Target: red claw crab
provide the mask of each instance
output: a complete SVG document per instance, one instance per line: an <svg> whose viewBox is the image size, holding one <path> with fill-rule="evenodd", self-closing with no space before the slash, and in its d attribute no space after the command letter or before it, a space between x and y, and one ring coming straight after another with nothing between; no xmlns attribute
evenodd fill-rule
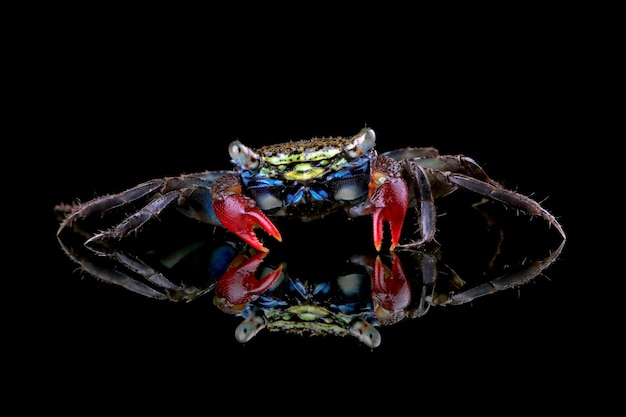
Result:
<svg viewBox="0 0 626 417"><path fill-rule="evenodd" d="M211 186L212 207L215 215L221 224L258 250L267 251L253 230L258 227L280 241L282 235L269 218L276 216L291 216L306 220L320 217L338 210L344 210L351 217L371 215L373 226L373 243L377 251L381 250L385 227L388 223L391 237L390 250L415 248L433 240L436 228L436 210L434 200L458 189L464 189L520 210L531 215L543 217L565 237L564 231L556 219L537 202L528 197L506 189L490 178L474 160L462 155L440 155L435 148L406 148L378 154L375 149L376 136L373 129L366 127L352 137L332 137L295 141L253 149L237 141L230 144L229 152L236 169L219 177ZM404 223L409 207L416 207L419 238L400 243Z"/></svg>

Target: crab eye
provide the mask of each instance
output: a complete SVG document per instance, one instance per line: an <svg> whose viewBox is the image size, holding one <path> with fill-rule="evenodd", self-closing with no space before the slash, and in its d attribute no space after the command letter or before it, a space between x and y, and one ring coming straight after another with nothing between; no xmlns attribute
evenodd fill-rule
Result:
<svg viewBox="0 0 626 417"><path fill-rule="evenodd" d="M362 342L371 347L374 348L379 346L381 341L381 336L379 331L372 325L361 319L356 319L350 326L350 334L358 338Z"/></svg>
<svg viewBox="0 0 626 417"><path fill-rule="evenodd" d="M349 159L356 159L375 147L376 136L374 130L366 127L361 130L358 134L353 137L351 143L345 146L344 150Z"/></svg>
<svg viewBox="0 0 626 417"><path fill-rule="evenodd" d="M252 313L252 314L241 322L237 327L235 331L235 337L239 342L244 343L249 341L261 330L266 327L266 323L264 317L260 315Z"/></svg>
<svg viewBox="0 0 626 417"><path fill-rule="evenodd" d="M235 141L230 144L229 148L229 152L232 162L238 166L247 169L254 170L258 169L261 165L262 158L250 148L244 145L240 141Z"/></svg>

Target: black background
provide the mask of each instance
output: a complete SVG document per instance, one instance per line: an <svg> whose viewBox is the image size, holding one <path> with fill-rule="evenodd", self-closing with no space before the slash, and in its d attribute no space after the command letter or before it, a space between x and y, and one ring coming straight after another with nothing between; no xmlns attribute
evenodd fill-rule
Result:
<svg viewBox="0 0 626 417"><path fill-rule="evenodd" d="M142 36L112 40L105 32L82 38L85 28L40 43L41 53L29 78L36 91L27 97L27 106L36 117L24 125L27 147L31 136L43 141L30 151L47 161L47 168L35 171L37 218L36 249L22 249L27 258L14 282L19 293L17 336L18 350L28 358L20 376L25 386L53 386L60 376L71 382L69 390L88 384L95 399L114 398L148 387L154 402L177 387L204 402L220 401L215 386L227 387L239 394L247 390L275 400L278 395L330 392L335 396L349 387L378 394L380 401L423 400L432 390L451 398L469 390L481 404L491 396L510 401L545 399L565 401L556 388L580 389L615 363L607 357L619 328L598 326L598 317L609 319L610 280L597 269L605 250L593 246L598 214L589 163L603 148L592 133L599 122L592 114L594 89L580 65L579 40L564 41L557 35L542 40L510 35L501 41L458 38L439 51L420 39L398 50L371 47L374 40L355 37L333 52L317 50L316 44L278 47L274 39L235 45L214 41L204 46L185 45L185 39L144 41ZM376 129L380 152L404 146L436 146L442 153L471 155L494 178L524 194L531 194L560 219L570 238L559 260L534 284L459 308L434 312L421 319L384 329L382 346L372 352L354 340L264 334L243 346L231 336L239 319L216 312L209 297L185 305L146 299L80 274L55 241L54 204L116 192L149 179L206 170L230 168L226 145L237 138L252 146L317 136L352 135L366 124Z"/></svg>

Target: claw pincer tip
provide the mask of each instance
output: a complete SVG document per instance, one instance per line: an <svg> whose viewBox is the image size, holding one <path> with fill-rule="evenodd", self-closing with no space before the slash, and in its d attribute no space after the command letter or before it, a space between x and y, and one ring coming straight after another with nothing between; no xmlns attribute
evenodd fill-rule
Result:
<svg viewBox="0 0 626 417"><path fill-rule="evenodd" d="M283 241L280 233L275 226L260 209L256 206L256 202L242 193L238 179L235 175L229 174L223 176L214 182L211 192L213 199L213 209L216 216L223 226L238 236L251 246L258 250L265 252L269 250L261 244L253 229L257 226L279 241Z"/></svg>
<svg viewBox="0 0 626 417"><path fill-rule="evenodd" d="M408 186L402 178L388 177L372 192L371 201L373 208L372 212L373 230L374 235L373 238L375 247L378 252L381 249L384 231L384 222L388 223L391 234L391 241L390 250L393 250L398 244L402 230L405 217L408 207L409 197Z"/></svg>

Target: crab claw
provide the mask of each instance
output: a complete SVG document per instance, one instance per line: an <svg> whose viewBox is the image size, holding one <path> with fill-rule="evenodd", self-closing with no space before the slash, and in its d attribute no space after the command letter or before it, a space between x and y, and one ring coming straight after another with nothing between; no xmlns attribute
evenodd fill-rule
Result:
<svg viewBox="0 0 626 417"><path fill-rule="evenodd" d="M279 265L279 267L260 278L256 277L255 273L267 253L265 252L258 252L252 257L247 259L242 255L237 256L224 275L220 277L215 288L214 302L221 310L232 312L240 312L252 298L265 292L279 277L283 269L283 264Z"/></svg>
<svg viewBox="0 0 626 417"><path fill-rule="evenodd" d="M257 206L254 200L242 194L242 190L237 177L234 175L227 174L215 181L211 191L213 199L213 209L215 214L223 226L238 236L251 246L259 251L266 252L270 250L263 246L254 232L254 227L259 227L279 241L283 240L277 228Z"/></svg>
<svg viewBox="0 0 626 417"><path fill-rule="evenodd" d="M409 201L409 193L407 183L399 176L393 176L388 173L385 164L383 166L384 171L376 170L372 172L370 184L370 202L372 209L373 233L374 244L377 251L380 251L384 233L384 223L388 222L391 233L391 241L390 250L393 250L399 242L403 224L408 207Z"/></svg>
<svg viewBox="0 0 626 417"><path fill-rule="evenodd" d="M392 263L391 270L384 264L379 255L375 261L372 277L372 297L375 303L376 314L379 320L395 322L403 316L404 310L409 304L411 300L411 288L405 274L399 257L394 253L392 253Z"/></svg>

